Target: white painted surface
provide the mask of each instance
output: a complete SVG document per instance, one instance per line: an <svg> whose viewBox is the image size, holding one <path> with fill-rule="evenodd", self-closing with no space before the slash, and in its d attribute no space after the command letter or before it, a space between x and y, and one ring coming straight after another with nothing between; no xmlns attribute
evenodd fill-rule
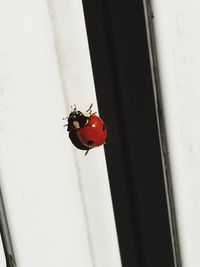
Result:
<svg viewBox="0 0 200 267"><path fill-rule="evenodd" d="M81 110L85 110L89 107L90 103L94 103L93 110L97 112L97 107L95 91L92 71L86 32L82 4L82 0L49 0L49 7L52 23L58 62L63 91L66 105L71 105L76 104ZM74 148L74 152L76 168L78 175L80 191L84 208L84 212L86 220L86 224L90 246L90 251L93 261L93 266L100 267L104 266L115 267L121 266L118 244L111 199L108 177L103 147L101 147L90 151L86 158L83 153ZM73 27L67 27L67 25L73 25Z"/></svg>
<svg viewBox="0 0 200 267"><path fill-rule="evenodd" d="M200 7L200 2L196 0L187 1L175 0L166 1L152 0L154 16L154 23L156 34L159 64L161 79L162 94L169 146L169 155L172 173L173 184L179 231L182 259L184 267L200 267L200 192L200 112L200 77L199 73L200 67L200 33L199 29L200 19L199 13Z"/></svg>
<svg viewBox="0 0 200 267"><path fill-rule="evenodd" d="M62 118L66 113L66 106L76 103L81 108L87 108L92 101L96 105L96 101L88 48L82 10L81 1L75 0L67 0L62 11L62 1L20 0L16 2L0 0L0 30L1 36L0 51L0 180L18 267L66 266L75 267L105 266L114 267L121 266L119 254L104 154L103 147L92 151L85 158L84 153L73 148L62 125ZM52 11L56 15L54 23L49 15ZM55 50L54 44L58 45Z"/></svg>
<svg viewBox="0 0 200 267"><path fill-rule="evenodd" d="M1 237L0 239L0 266L2 267L6 267L6 263L5 256L4 252Z"/></svg>

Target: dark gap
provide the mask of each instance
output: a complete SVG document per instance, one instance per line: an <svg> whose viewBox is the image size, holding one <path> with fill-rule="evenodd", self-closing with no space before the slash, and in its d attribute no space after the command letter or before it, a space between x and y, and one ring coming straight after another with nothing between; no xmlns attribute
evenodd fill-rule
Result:
<svg viewBox="0 0 200 267"><path fill-rule="evenodd" d="M109 138L105 146L106 157L115 217L122 263L123 267L174 267L172 248L162 166L153 90L146 34L143 5L141 0L129 0L125 1L113 0L83 0L84 10L96 91L100 113L106 122Z"/></svg>

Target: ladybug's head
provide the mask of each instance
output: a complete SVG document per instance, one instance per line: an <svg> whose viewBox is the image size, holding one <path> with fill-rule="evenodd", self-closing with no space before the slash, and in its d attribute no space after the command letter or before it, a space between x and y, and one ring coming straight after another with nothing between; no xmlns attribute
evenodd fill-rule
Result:
<svg viewBox="0 0 200 267"><path fill-rule="evenodd" d="M77 129L81 128L87 124L89 119L89 115L88 117L87 114L83 114L81 111L77 111L75 108L69 115L68 120L68 129L66 129L70 132L75 130L79 130Z"/></svg>

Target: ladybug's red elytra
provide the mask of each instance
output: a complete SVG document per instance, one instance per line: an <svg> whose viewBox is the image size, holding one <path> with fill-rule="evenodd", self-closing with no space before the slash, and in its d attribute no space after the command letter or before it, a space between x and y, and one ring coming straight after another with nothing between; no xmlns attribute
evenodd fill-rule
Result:
<svg viewBox="0 0 200 267"><path fill-rule="evenodd" d="M77 148L82 150L86 150L86 155L90 149L100 146L104 144L107 138L107 128L104 122L100 117L96 115L96 112L92 114L92 104L87 111L86 109L86 112L82 112L76 109L76 105L72 110L67 118L63 118L68 120L68 124L67 124L63 126L67 126L67 129L69 133L69 137L72 142Z"/></svg>

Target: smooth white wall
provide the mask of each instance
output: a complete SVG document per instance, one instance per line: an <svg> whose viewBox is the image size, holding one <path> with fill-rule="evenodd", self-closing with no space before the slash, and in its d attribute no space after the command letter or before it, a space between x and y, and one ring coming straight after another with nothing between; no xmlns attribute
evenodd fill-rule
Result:
<svg viewBox="0 0 200 267"><path fill-rule="evenodd" d="M83 152L75 149L68 138L66 130L63 126L62 118L69 110L69 105L75 103L85 110L92 101L96 110L96 101L81 1L75 0L68 0L61 9L62 1L22 0L16 1L0 1L0 32L1 36L0 49L0 183L5 203L17 264L21 267L60 266L80 267L101 266L121 266L111 200L103 148L92 150L86 158ZM60 62L63 58L64 67L60 67ZM56 21L51 15L56 12ZM59 47L65 47L62 52ZM53 4L54 11L50 10Z"/></svg>
<svg viewBox="0 0 200 267"><path fill-rule="evenodd" d="M60 78L65 102L69 113L69 106L75 104L82 110L86 110L92 102L93 104L93 111L98 111L89 51L82 4L82 0L48 0L51 20L58 64L60 73ZM111 266L116 267L121 266L117 237L113 212L107 171L103 146L89 152L86 158L83 152L81 152L74 148L74 155L79 184L79 188L83 206L90 249L93 265L98 267L107 266Z"/></svg>
<svg viewBox="0 0 200 267"><path fill-rule="evenodd" d="M4 252L2 242L2 240L0 240L0 266L5 267L6 267L5 255Z"/></svg>
<svg viewBox="0 0 200 267"><path fill-rule="evenodd" d="M152 0L152 4L154 16L153 20L155 28L159 66L161 81L161 88L167 132L167 137L169 145L169 156L172 173L172 178L180 241L182 261L184 267L200 267L200 262L200 196L199 192L200 186L200 106L200 77L199 73L200 67L200 33L199 29L200 19L199 13L200 7L200 2L196 0L187 1L175 0L164 1Z"/></svg>

